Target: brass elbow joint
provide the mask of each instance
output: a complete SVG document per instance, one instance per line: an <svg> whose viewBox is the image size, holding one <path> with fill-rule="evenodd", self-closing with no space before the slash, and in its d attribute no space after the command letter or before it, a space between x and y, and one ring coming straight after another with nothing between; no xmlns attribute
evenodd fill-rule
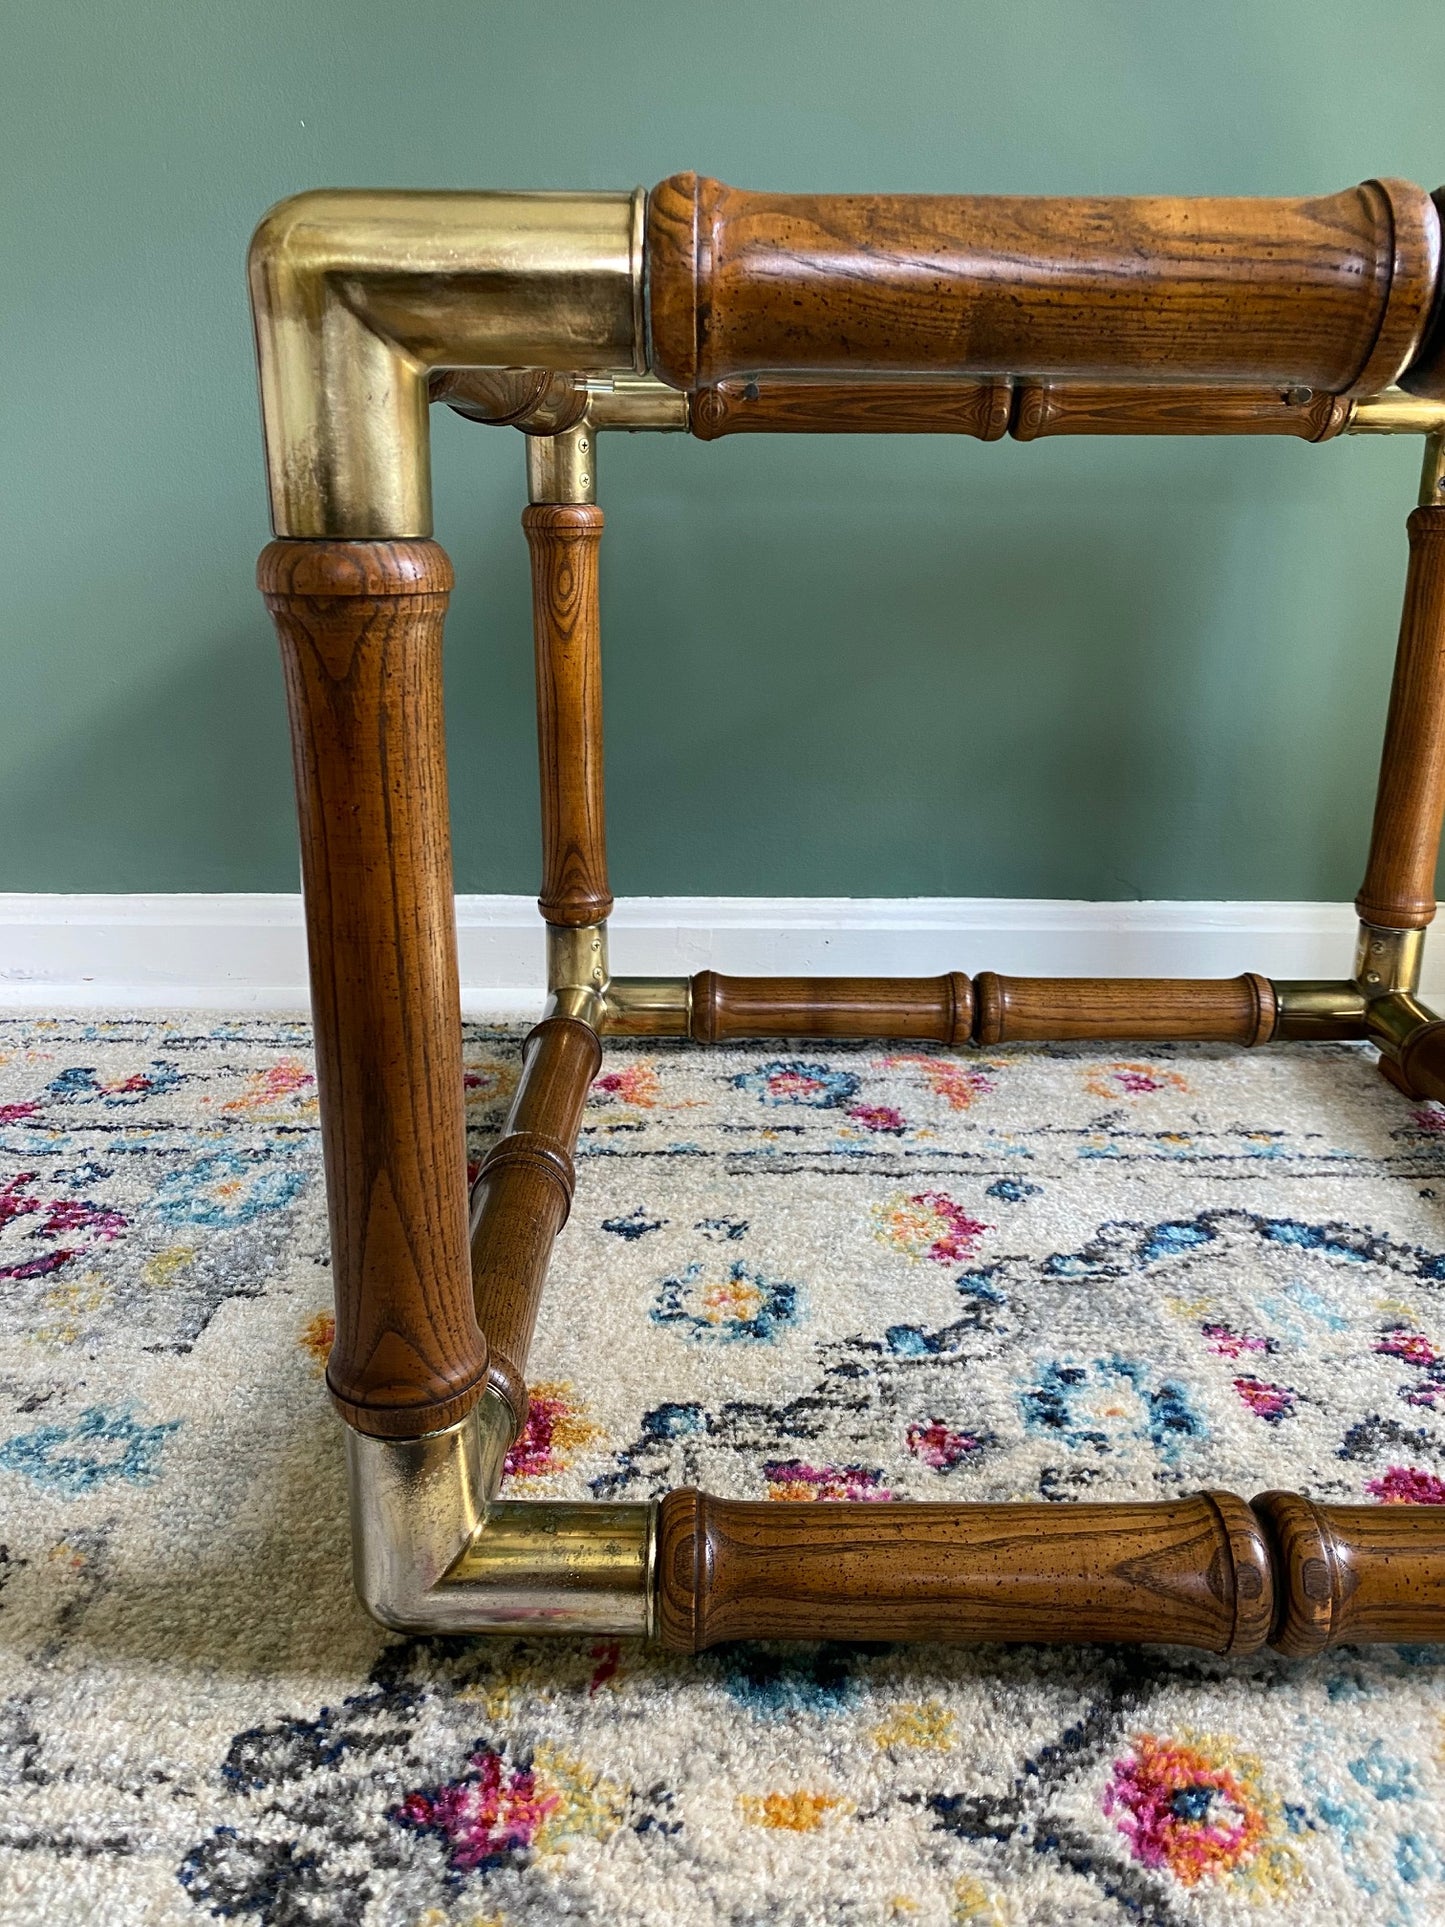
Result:
<svg viewBox="0 0 1445 1927"><path fill-rule="evenodd" d="M347 1445L353 1523L354 1575L358 1596L372 1616L393 1630L426 1633L578 1633L651 1636L655 1617L655 1505L500 1501L494 1497L514 1430L512 1414L499 1395L490 1389L474 1412L456 1426L412 1440L377 1439L348 1428Z"/></svg>
<svg viewBox="0 0 1445 1927"><path fill-rule="evenodd" d="M273 526L278 537L353 539L426 538L432 530L428 426L428 378L435 368L478 367L644 372L646 364L642 297L645 194L632 193L470 193L322 190L284 200L264 217L251 242L248 267L256 334Z"/></svg>

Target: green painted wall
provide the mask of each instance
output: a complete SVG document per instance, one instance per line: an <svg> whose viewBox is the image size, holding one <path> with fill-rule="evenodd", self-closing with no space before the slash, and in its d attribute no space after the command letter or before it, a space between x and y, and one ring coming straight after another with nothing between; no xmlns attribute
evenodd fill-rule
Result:
<svg viewBox="0 0 1445 1927"><path fill-rule="evenodd" d="M625 0L232 0L31 0L10 10L0 91L0 514L7 578L0 619L0 888L58 890L291 889L297 873L278 669L251 570L267 532L242 257L253 222L278 197L310 185L630 186L690 165L744 185L805 190L1315 193L1388 172L1434 186L1445 174L1445 8L1436 0L1008 0L721 0L663 10ZM620 438L604 444L606 681L614 885L625 892L1342 898L1358 884L1419 453L1415 441L1050 443ZM435 438L440 534L458 567L447 663L459 886L530 892L538 850L519 438L438 413Z"/></svg>

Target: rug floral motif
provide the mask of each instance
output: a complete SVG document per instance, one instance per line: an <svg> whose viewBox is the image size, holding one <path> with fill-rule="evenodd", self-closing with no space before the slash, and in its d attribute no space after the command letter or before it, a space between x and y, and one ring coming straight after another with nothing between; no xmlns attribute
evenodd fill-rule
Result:
<svg viewBox="0 0 1445 1927"><path fill-rule="evenodd" d="M330 1288L309 1032L299 1021L147 1018L0 1022L0 1918L10 1927L74 1922L333 1927L1038 1927L1053 1923L1445 1923L1445 1648L1346 1648L1310 1663L1223 1660L1173 1649L739 1645L681 1662L628 1641L403 1639L371 1625L350 1594L339 1428L323 1394ZM609 1047L583 1126L576 1207L559 1243L532 1361L532 1417L508 1464L515 1495L639 1499L688 1481L725 1495L858 1501L1122 1498L1290 1486L1325 1500L1445 1503L1445 1110L1402 1100L1353 1045L1112 1053L1078 1047L977 1053L794 1044L738 1051ZM515 1033L472 1028L465 1060L474 1157L497 1127L518 1069Z"/></svg>

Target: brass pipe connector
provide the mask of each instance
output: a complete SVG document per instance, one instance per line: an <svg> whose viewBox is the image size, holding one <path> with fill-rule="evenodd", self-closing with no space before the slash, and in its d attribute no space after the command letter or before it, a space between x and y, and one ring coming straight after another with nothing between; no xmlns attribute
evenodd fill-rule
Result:
<svg viewBox="0 0 1445 1927"><path fill-rule="evenodd" d="M1355 981L1300 980L1274 982L1277 1016L1274 1040L1362 1039L1365 1035L1367 998Z"/></svg>
<svg viewBox="0 0 1445 1927"><path fill-rule="evenodd" d="M356 1588L363 1605L383 1624L399 1631L431 1633L541 1632L652 1635L655 1620L656 1508L650 1504L497 1501L495 1497L515 1428L510 1408L492 1388L471 1415L450 1429L411 1440L382 1440L347 1429Z"/></svg>
<svg viewBox="0 0 1445 1927"><path fill-rule="evenodd" d="M596 431L586 420L574 427L546 436L529 436L526 441L526 462L529 504L595 504L597 498Z"/></svg>
<svg viewBox="0 0 1445 1927"><path fill-rule="evenodd" d="M602 1034L638 1037L688 1036L691 1032L692 1014L692 983L690 978L619 977L611 980L606 989Z"/></svg>
<svg viewBox="0 0 1445 1927"><path fill-rule="evenodd" d="M609 980L608 932L606 921L590 925L576 926L546 925L547 958L547 988L553 992L570 987L583 987L600 996L606 991Z"/></svg>
<svg viewBox="0 0 1445 1927"><path fill-rule="evenodd" d="M587 373L646 371L643 283L645 192L473 193L325 190L297 195L269 211L252 237L248 266L257 345L273 524L277 536L343 539L417 538L432 534L427 383L433 370L458 367L535 368Z"/></svg>
<svg viewBox="0 0 1445 1927"><path fill-rule="evenodd" d="M1348 434L1385 434L1416 433L1435 435L1445 431L1445 403L1412 394L1398 388L1389 388L1378 394L1355 400L1344 432Z"/></svg>
<svg viewBox="0 0 1445 1927"><path fill-rule="evenodd" d="M1362 995L1369 1001L1398 992L1413 993L1419 982L1425 935L1424 929L1387 927L1361 922L1354 961L1353 978Z"/></svg>

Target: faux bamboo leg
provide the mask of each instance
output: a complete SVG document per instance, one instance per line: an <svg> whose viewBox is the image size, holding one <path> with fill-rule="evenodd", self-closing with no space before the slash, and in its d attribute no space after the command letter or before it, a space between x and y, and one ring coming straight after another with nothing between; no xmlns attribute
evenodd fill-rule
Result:
<svg viewBox="0 0 1445 1927"><path fill-rule="evenodd" d="M460 1019L441 694L441 638L452 572L444 552L431 542L281 541L262 552L257 576L281 639L295 766L336 1307L336 1336L326 1373L333 1398L351 1425L382 1438L412 1437L448 1426L466 1415L485 1388L487 1360L469 1289Z"/></svg>
<svg viewBox="0 0 1445 1927"><path fill-rule="evenodd" d="M1364 923L1387 928L1423 928L1435 916L1435 876L1445 802L1445 506L1416 507L1408 519L1410 557L1368 863L1356 906Z"/></svg>
<svg viewBox="0 0 1445 1927"><path fill-rule="evenodd" d="M598 554L604 518L601 509L591 502L532 503L521 517L531 551L543 837L543 885L538 904L548 924L575 927L597 924L609 915L613 901L607 881L602 748L600 638L598 607Z"/></svg>
<svg viewBox="0 0 1445 1927"><path fill-rule="evenodd" d="M1253 1045L1269 1041L1276 1023L1276 1002L1271 982L1255 974L1220 980L1124 979L1027 979L983 973L975 980L976 1040L984 1045L1018 1041L1078 1039L1216 1041Z"/></svg>
<svg viewBox="0 0 1445 1927"><path fill-rule="evenodd" d="M568 1017L551 1017L534 1028L526 1040L521 1080L501 1136L485 1158L473 1192L471 1250L476 1316L489 1345L491 1383L509 1405L519 1434L527 1415L526 1362L552 1246L567 1217L575 1180L573 1154L589 1087L601 1063L601 1046L589 1025Z"/></svg>
<svg viewBox="0 0 1445 1927"><path fill-rule="evenodd" d="M713 1043L731 1039L791 1036L902 1038L957 1044L969 1040L973 1022L973 993L969 978L959 973L914 979L732 978L706 970L693 978L690 1003L692 1038L698 1042Z"/></svg>

